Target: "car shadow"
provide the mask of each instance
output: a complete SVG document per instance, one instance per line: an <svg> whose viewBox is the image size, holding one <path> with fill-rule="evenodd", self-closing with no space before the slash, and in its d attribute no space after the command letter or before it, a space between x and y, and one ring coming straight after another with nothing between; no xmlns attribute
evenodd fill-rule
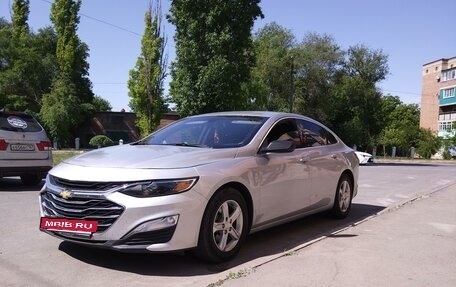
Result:
<svg viewBox="0 0 456 287"><path fill-rule="evenodd" d="M33 186L28 186L23 184L19 177L3 177L5 178L0 178L0 192L12 192L33 191L39 191L42 187L44 184L44 179L42 180L40 184Z"/></svg>
<svg viewBox="0 0 456 287"><path fill-rule="evenodd" d="M386 207L353 203L351 213L347 218L340 220L334 220L328 214L324 213L314 215L252 234L247 239L238 255L231 261L218 264L210 264L189 256L186 252L166 253L125 253L109 250L92 248L68 242L62 242L59 247L61 251L76 259L89 264L105 268L145 275L177 277L215 274L265 256L279 255L288 250L292 250L323 236L338 238L335 231L348 227L383 210Z"/></svg>

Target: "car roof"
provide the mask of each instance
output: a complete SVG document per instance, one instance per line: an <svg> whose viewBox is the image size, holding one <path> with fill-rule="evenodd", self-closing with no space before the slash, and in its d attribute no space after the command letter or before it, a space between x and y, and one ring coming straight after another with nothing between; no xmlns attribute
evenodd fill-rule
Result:
<svg viewBox="0 0 456 287"><path fill-rule="evenodd" d="M227 111L223 112L219 112L209 113L192 116L192 117L209 116L255 116L260 117L273 118L277 119L285 117L295 117L304 118L312 120L314 120L310 118L302 115L291 113L280 112L264 111Z"/></svg>

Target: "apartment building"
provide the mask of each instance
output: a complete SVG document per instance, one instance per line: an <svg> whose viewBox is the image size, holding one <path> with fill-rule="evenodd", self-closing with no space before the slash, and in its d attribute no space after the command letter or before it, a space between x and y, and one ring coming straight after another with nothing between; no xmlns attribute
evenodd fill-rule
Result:
<svg viewBox="0 0 456 287"><path fill-rule="evenodd" d="M445 137L454 134L453 123L456 122L456 57L446 59L440 59L423 65L422 76L421 114L420 115L420 127L429 129L435 132L440 136Z"/></svg>

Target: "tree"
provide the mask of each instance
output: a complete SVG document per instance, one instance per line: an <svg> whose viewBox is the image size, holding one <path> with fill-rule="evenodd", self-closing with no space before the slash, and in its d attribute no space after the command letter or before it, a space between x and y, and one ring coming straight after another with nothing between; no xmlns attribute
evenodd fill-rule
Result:
<svg viewBox="0 0 456 287"><path fill-rule="evenodd" d="M345 52L341 50L332 37L328 35L320 35L313 33L308 33L295 51L293 59L294 71L294 85L295 111L316 118L327 124L332 111L328 110L330 99L330 93L333 86L336 73L340 70L344 60L344 56Z"/></svg>
<svg viewBox="0 0 456 287"><path fill-rule="evenodd" d="M29 13L29 0L14 0L13 5L13 11L12 22L13 30L12 37L16 40L20 40L25 41L29 34L29 27L27 22Z"/></svg>
<svg viewBox="0 0 456 287"><path fill-rule="evenodd" d="M99 96L94 96L92 104L94 106L95 112L110 111L112 110L112 106L111 105L108 101L103 98Z"/></svg>
<svg viewBox="0 0 456 287"><path fill-rule="evenodd" d="M55 48L56 46L56 35L53 30L49 28L41 29L36 33L30 32L26 21L26 17L28 9L26 6L20 6L16 3L25 3L29 1L15 1L12 17L16 24L10 23L1 18L0 29L0 107L4 107L11 110L16 110L25 111L36 116L40 109L42 96L50 91L51 82L54 77L56 68Z"/></svg>
<svg viewBox="0 0 456 287"><path fill-rule="evenodd" d="M441 139L432 132L432 131L428 129L424 129L420 129L418 144L416 151L420 156L426 159L429 159L440 149L441 145Z"/></svg>
<svg viewBox="0 0 456 287"><path fill-rule="evenodd" d="M399 153L408 153L411 147L416 147L420 136L419 120L420 112L418 105L414 104L405 104L397 97L388 95L381 98L382 103L381 108L383 119L381 119L383 129L379 137L378 143L384 146L384 152L386 145L390 147L394 146L399 148Z"/></svg>
<svg viewBox="0 0 456 287"><path fill-rule="evenodd" d="M330 106L332 112L328 113L330 117L329 122L329 126L339 134L344 141L350 145L354 144L365 148L370 147L375 145L382 130L383 117L381 109L381 103L382 94L376 87L377 82L385 78L388 73L387 59L388 57L379 50L371 50L363 46L355 46L348 49L344 63L344 68L335 74L335 83L331 92Z"/></svg>
<svg viewBox="0 0 456 287"><path fill-rule="evenodd" d="M372 50L367 47L363 45L356 45L349 48L348 53L349 57L346 63L346 67L349 74L353 76L357 76L361 78L367 82L374 83L384 80L389 72L388 61L388 57L384 54L382 50Z"/></svg>
<svg viewBox="0 0 456 287"><path fill-rule="evenodd" d="M176 26L175 40L176 46L176 61L172 63L171 70L172 80L170 84L170 94L177 107L178 112L183 116L200 113L217 111L243 109L248 105L248 99L242 92L243 84L249 81L251 67L254 63L254 57L252 47L251 31L255 19L263 16L259 4L260 0L207 1L203 0L174 0L171 4L169 21Z"/></svg>
<svg viewBox="0 0 456 287"><path fill-rule="evenodd" d="M61 143L65 144L71 137L71 129L86 119L94 108L92 104L94 94L91 89L91 83L88 77L88 70L89 66L86 60L88 56L88 48L86 44L80 41L76 33L79 22L78 12L81 5L81 1L65 0L56 0L51 7L51 13L50 17L55 29L57 36L56 58L57 60L57 74L52 83L52 87L50 93L44 95L40 112L41 119L51 135L59 139Z"/></svg>
<svg viewBox="0 0 456 287"><path fill-rule="evenodd" d="M296 41L294 36L291 31L284 28L273 22L260 29L254 36L253 44L256 58L256 62L251 73L251 80L244 87L244 93L246 93L250 104L250 109L262 110L289 111L290 98L292 93L292 67L291 63L292 57L292 51L296 45Z"/></svg>
<svg viewBox="0 0 456 287"><path fill-rule="evenodd" d="M166 74L166 58L164 51L166 43L165 38L162 32L162 16L161 12L160 1L158 0L154 9L152 9L152 4L149 5L149 9L145 14L145 30L142 39L141 53L137 60L135 68L130 71L130 78L128 84L130 101L129 105L135 113L137 118L136 123L140 130L142 136L145 136L153 131L159 125L163 109L164 100L163 99L163 84Z"/></svg>

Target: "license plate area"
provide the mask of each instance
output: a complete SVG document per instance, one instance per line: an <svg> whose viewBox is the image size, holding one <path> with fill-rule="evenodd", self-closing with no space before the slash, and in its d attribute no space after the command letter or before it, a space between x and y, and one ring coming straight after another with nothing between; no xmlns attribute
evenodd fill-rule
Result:
<svg viewBox="0 0 456 287"><path fill-rule="evenodd" d="M11 151L23 151L21 152L35 151L35 145L33 144L11 144L10 147Z"/></svg>
<svg viewBox="0 0 456 287"><path fill-rule="evenodd" d="M42 217L40 223L40 229L52 231L66 232L71 233L78 234L91 235L97 231L98 223L97 221L91 220L56 218Z"/></svg>

